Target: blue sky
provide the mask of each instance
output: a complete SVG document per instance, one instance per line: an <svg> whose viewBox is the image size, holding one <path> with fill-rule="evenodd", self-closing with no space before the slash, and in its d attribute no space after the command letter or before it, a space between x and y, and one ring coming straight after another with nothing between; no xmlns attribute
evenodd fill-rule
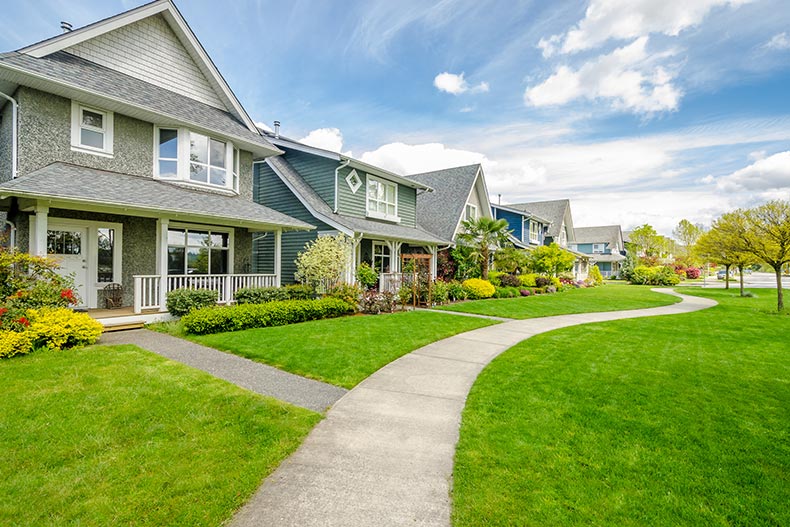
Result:
<svg viewBox="0 0 790 527"><path fill-rule="evenodd" d="M648 222L667 235L682 217L707 224L721 212L775 198L790 199L790 7L787 0L727 0L439 1L233 1L217 9L217 2L181 0L177 5L254 120L266 123L281 120L283 134L346 153L397 172L410 173L482 161L493 200L505 203L570 197L577 226L619 223L625 228ZM4 5L0 50L7 51L58 33L60 19L78 27L143 3L126 0L41 0Z"/></svg>

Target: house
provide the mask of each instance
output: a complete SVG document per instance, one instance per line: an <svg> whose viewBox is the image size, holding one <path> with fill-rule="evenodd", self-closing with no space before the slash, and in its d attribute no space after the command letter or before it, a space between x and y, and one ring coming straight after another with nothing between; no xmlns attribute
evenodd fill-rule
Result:
<svg viewBox="0 0 790 527"><path fill-rule="evenodd" d="M559 200L521 203L506 205L510 209L523 211L545 219L549 221L543 240L544 246L555 242L561 247L573 253L576 257L573 271L574 277L578 280L586 279L589 269L590 256L572 249L575 242L575 234L569 199Z"/></svg>
<svg viewBox="0 0 790 527"><path fill-rule="evenodd" d="M148 309L164 310L167 291L185 286L215 289L221 302L232 301L236 288L280 284L280 245L283 233L312 229L314 225L253 202L253 160L262 160L281 153L256 127L171 0L159 0L73 31L66 26L63 34L0 56L0 207L13 227L14 244L22 250L59 259L64 273L73 275L83 308L104 307L104 289L110 284L122 285L122 303L138 312ZM252 238L265 234L273 241L267 256L273 263L267 273L253 273Z"/></svg>
<svg viewBox="0 0 790 527"><path fill-rule="evenodd" d="M508 223L509 228L512 232L511 236L511 240L516 247L524 249L531 249L544 244L544 239L551 222L531 212L524 210L520 210L501 205L496 205L492 204L492 213L496 219L505 219Z"/></svg>
<svg viewBox="0 0 790 527"><path fill-rule="evenodd" d="M354 282L356 267L363 262L370 264L379 274L381 290L392 290L398 287L404 259L417 259L435 278L437 249L449 241L420 227L418 223L417 197L433 191L429 186L338 153L306 145L279 134L279 123L275 123L275 131L265 136L282 151L282 155L255 161L253 190L255 202L316 226L318 230L306 232L287 232L282 235L282 278L284 283L293 283L296 270L295 260L307 243L321 235L344 234L352 238L353 253L347 267L346 282ZM254 247L254 268L256 272L271 273L273 268L273 237L266 235L256 239Z"/></svg>
<svg viewBox="0 0 790 527"><path fill-rule="evenodd" d="M625 248L622 230L618 225L575 228L575 242L571 247L577 251L591 256L590 263L597 266L604 278L618 277L621 263L625 260Z"/></svg>

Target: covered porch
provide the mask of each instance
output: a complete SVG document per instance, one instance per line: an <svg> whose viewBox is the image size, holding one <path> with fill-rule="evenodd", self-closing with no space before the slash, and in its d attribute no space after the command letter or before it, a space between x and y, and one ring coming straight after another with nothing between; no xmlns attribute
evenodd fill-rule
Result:
<svg viewBox="0 0 790 527"><path fill-rule="evenodd" d="M353 281L357 266L364 262L368 264L378 273L379 279L378 291L397 292L406 279L404 275L412 275L416 271L429 274L432 280L436 279L438 246L434 244L421 244L414 242L369 238L364 236L354 240L354 258L351 279Z"/></svg>

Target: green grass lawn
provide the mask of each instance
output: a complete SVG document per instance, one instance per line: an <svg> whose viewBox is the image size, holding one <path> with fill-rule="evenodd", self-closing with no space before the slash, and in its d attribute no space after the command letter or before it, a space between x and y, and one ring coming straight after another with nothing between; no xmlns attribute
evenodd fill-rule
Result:
<svg viewBox="0 0 790 527"><path fill-rule="evenodd" d="M320 418L318 414L258 396L205 374L132 346L95 346L56 353L47 351L0 361L3 396L0 400L0 442L2 453L0 468L0 525L28 526L65 525L96 526L120 525L153 526L173 525L214 526L222 524L250 497L266 475L294 450Z"/></svg>
<svg viewBox="0 0 790 527"><path fill-rule="evenodd" d="M604 323L554 331L525 341L495 359L476 381L464 412L454 474L454 526L569 525L655 526L696 525L790 525L790 316L774 314L775 290L754 290L760 298L740 298L731 290L682 290L718 300L721 305L696 313Z"/></svg>
<svg viewBox="0 0 790 527"><path fill-rule="evenodd" d="M650 287L626 285L622 283L609 283L601 287L573 289L560 293L508 299L491 299L463 302L439 308L444 310L519 319L523 319L568 314L648 308L667 305L680 301L675 297L650 291Z"/></svg>
<svg viewBox="0 0 790 527"><path fill-rule="evenodd" d="M430 343L463 332L493 324L491 320L419 311L367 316L356 316L314 321L291 325L256 329L202 336L187 336L190 340L279 368L300 375L350 389L385 365L403 355ZM177 325L170 324L154 327L184 337Z"/></svg>

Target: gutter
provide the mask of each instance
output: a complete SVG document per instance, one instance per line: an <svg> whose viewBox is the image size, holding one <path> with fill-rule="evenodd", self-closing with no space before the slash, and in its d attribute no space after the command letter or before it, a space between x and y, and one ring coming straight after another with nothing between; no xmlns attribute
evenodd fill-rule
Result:
<svg viewBox="0 0 790 527"><path fill-rule="evenodd" d="M4 220L4 224L10 226L9 246L7 247L12 248L16 247L16 227L14 223L8 220Z"/></svg>
<svg viewBox="0 0 790 527"><path fill-rule="evenodd" d="M18 172L18 103L14 98L0 91L0 96L10 102L12 106L12 179L17 178Z"/></svg>
<svg viewBox="0 0 790 527"><path fill-rule="evenodd" d="M335 185L334 188L334 204L333 213L338 214L338 192L339 184L338 180L339 174L339 170L346 167L352 162L350 158L344 162L336 167L334 175L335 175L334 180Z"/></svg>

